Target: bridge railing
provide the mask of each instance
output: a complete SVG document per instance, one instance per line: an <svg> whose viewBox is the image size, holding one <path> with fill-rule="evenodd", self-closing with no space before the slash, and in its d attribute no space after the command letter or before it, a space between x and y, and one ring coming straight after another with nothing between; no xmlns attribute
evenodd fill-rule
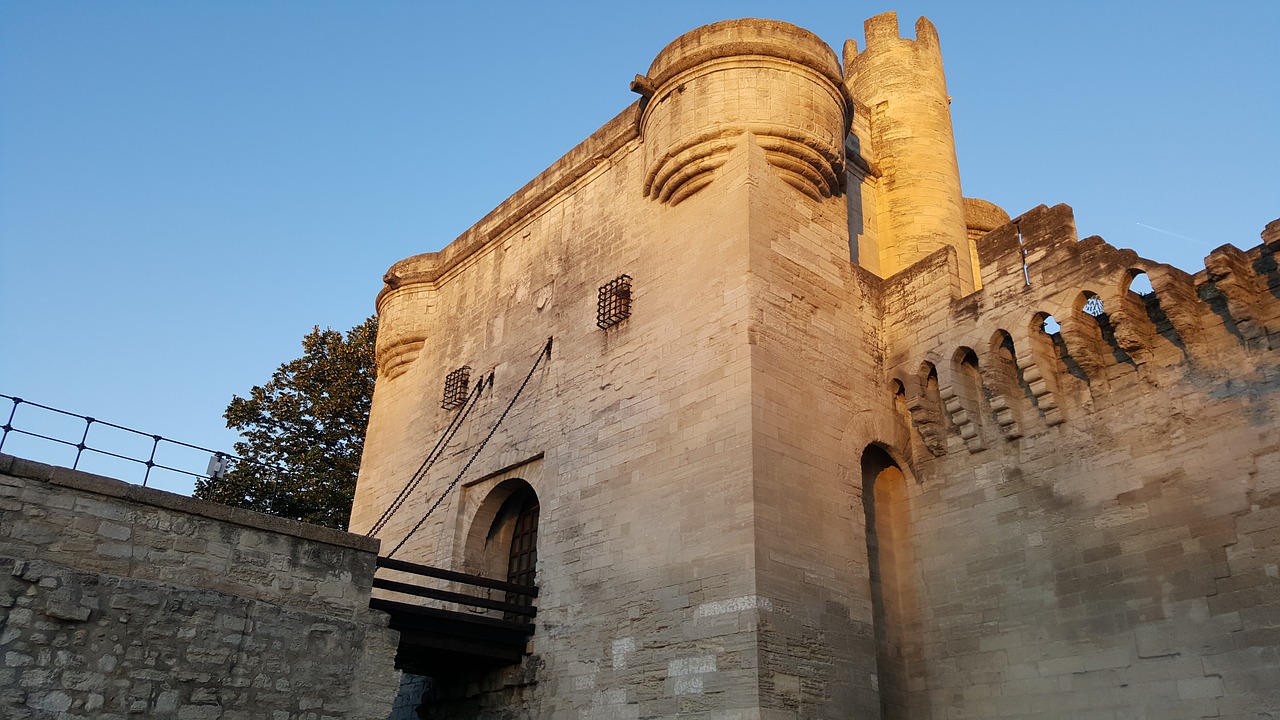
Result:
<svg viewBox="0 0 1280 720"><path fill-rule="evenodd" d="M377 560L377 569L410 575L412 582L374 576L375 595L370 601L370 608L388 613L390 628L401 633L395 663L397 668L411 673L427 675L480 667L490 668L518 663L528 650L528 641L536 629L531 620L538 613L533 601L539 592L536 588L380 556ZM466 592L429 586L427 579L446 582ZM504 599L489 597L489 591L502 591Z"/></svg>

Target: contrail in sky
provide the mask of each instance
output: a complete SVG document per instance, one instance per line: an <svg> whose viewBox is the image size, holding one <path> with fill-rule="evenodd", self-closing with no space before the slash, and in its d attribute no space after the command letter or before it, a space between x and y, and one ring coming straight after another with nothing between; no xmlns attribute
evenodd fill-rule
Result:
<svg viewBox="0 0 1280 720"><path fill-rule="evenodd" d="M1138 222L1137 225L1144 228L1164 234L1198 243L1207 244L1203 241L1190 237L1169 231L1158 228Z"/></svg>

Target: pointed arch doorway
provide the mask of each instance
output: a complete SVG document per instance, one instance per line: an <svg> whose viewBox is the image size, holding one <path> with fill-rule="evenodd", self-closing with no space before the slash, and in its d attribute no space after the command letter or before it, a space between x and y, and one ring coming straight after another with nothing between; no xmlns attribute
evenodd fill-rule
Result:
<svg viewBox="0 0 1280 720"><path fill-rule="evenodd" d="M470 523L463 554L463 561L467 571L482 576L525 586L536 586L537 573L540 502L534 488L522 478L508 478L493 486L484 497ZM532 598L514 593L506 593L505 601L525 607L532 602ZM526 623L528 616L504 612L505 619Z"/></svg>
<svg viewBox="0 0 1280 720"><path fill-rule="evenodd" d="M896 720L927 715L914 715L908 691L910 676L921 671L918 659L920 622L916 580L916 565L907 478L898 462L881 446L873 444L866 447L861 459L868 560L876 649L876 663L882 720Z"/></svg>

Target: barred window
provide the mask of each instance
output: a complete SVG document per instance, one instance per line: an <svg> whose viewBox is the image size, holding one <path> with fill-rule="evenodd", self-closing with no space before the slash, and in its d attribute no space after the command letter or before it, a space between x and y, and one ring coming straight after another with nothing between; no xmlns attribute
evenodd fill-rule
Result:
<svg viewBox="0 0 1280 720"><path fill-rule="evenodd" d="M463 366L452 371L446 376L442 404L442 408L450 410L458 407L465 403L469 387L470 366Z"/></svg>
<svg viewBox="0 0 1280 720"><path fill-rule="evenodd" d="M631 277L624 274L599 288L597 319L598 328L606 329L615 325L629 317L631 313Z"/></svg>

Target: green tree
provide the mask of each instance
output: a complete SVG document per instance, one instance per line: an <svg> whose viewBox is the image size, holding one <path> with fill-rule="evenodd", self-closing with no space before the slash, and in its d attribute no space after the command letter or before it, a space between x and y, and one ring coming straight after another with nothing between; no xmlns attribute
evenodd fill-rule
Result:
<svg viewBox="0 0 1280 720"><path fill-rule="evenodd" d="M303 338L304 356L281 365L265 385L253 387L248 398L235 395L224 413L228 428L240 431L243 439L233 447L240 458L223 477L197 481L194 497L333 528L346 529L352 503L376 374L375 355L376 317L371 317L346 333L317 327Z"/></svg>

